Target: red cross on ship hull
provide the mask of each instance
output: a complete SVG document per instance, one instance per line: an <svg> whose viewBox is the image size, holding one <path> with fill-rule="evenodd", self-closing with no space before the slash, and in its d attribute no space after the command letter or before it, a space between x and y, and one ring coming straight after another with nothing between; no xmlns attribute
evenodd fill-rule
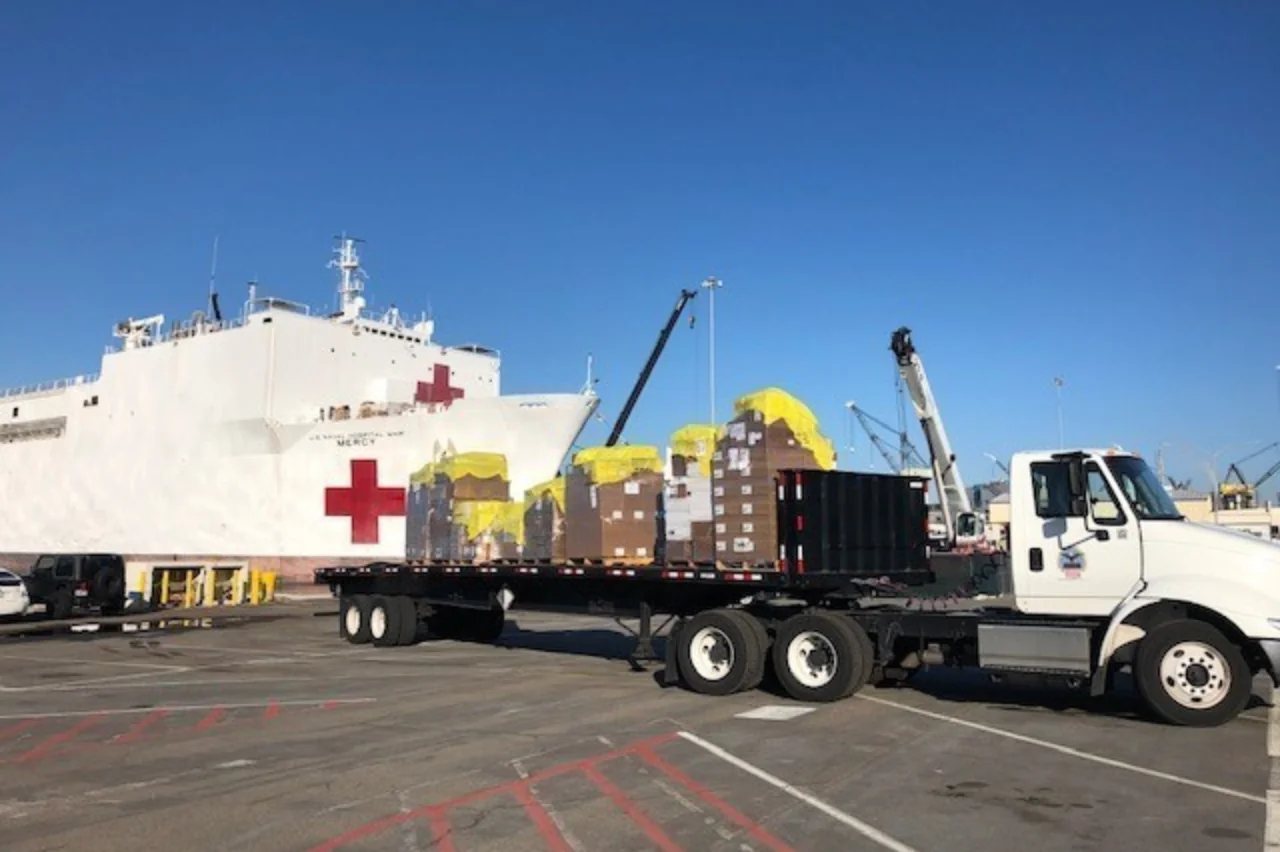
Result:
<svg viewBox="0 0 1280 852"><path fill-rule="evenodd" d="M433 366L433 376L431 382L417 382L414 402L442 404L447 407L455 400L465 397L464 389L451 386L449 366L437 364Z"/></svg>
<svg viewBox="0 0 1280 852"><path fill-rule="evenodd" d="M329 517L349 517L351 521L351 544L379 544L379 517L405 517L406 488L378 487L377 460L352 459L350 463L351 487L329 487L325 489L325 515Z"/></svg>

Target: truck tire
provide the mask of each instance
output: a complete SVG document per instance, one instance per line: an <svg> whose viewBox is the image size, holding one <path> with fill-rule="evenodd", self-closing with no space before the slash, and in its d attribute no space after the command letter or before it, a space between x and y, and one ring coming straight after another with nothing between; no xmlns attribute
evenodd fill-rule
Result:
<svg viewBox="0 0 1280 852"><path fill-rule="evenodd" d="M760 649L758 633L744 620L750 615L727 609L717 609L700 613L688 621L680 630L676 652L678 671L686 686L696 693L718 696L728 695L744 690L754 678L757 685L763 672L764 659Z"/></svg>
<svg viewBox="0 0 1280 852"><path fill-rule="evenodd" d="M402 610L395 597L374 596L371 600L369 612L369 631L371 642L375 647L392 647L400 644Z"/></svg>
<svg viewBox="0 0 1280 852"><path fill-rule="evenodd" d="M1252 675L1240 649L1219 630L1206 622L1188 619L1181 619L1157 625L1140 640L1134 663L1134 679L1137 692L1148 709L1165 722L1181 726L1212 727L1226 723L1243 711L1252 693Z"/></svg>
<svg viewBox="0 0 1280 852"><path fill-rule="evenodd" d="M841 615L822 611L800 613L789 618L778 628L772 651L774 670L784 690L795 700L813 702L829 702L848 697L864 685L869 677L873 663L869 640L858 624Z"/></svg>
<svg viewBox="0 0 1280 852"><path fill-rule="evenodd" d="M764 679L767 662L769 658L770 638L766 627L761 621L751 614L743 610L732 609L727 611L740 621L744 628L755 640L756 652L748 659L753 665L749 670L740 691L749 691L758 688Z"/></svg>
<svg viewBox="0 0 1280 852"><path fill-rule="evenodd" d="M365 595L354 595L347 598L343 598L340 607L340 616L342 620L342 631L351 644L365 644L371 641L370 626L370 617L371 602L369 597Z"/></svg>

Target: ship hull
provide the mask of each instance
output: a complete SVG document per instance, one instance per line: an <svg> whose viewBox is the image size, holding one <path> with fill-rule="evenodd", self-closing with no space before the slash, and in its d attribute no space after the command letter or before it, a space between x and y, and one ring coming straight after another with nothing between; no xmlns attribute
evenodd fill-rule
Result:
<svg viewBox="0 0 1280 852"><path fill-rule="evenodd" d="M497 452L507 456L512 499L521 499L526 488L553 477L596 406L594 396L571 394L463 398L449 405L388 416L287 425L260 418L206 421L201 429L148 429L145 422L115 427L108 421L91 430L73 423L59 439L0 445L0 485L6 497L0 528L0 561L20 567L39 552L115 552L132 559L161 562L243 558L292 580L305 579L316 565L404 558L405 506L409 474L446 453Z"/></svg>

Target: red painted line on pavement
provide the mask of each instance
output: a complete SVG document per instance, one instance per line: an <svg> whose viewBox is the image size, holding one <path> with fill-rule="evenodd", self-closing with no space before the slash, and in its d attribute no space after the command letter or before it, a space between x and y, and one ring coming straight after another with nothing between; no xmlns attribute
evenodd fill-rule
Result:
<svg viewBox="0 0 1280 852"><path fill-rule="evenodd" d="M222 707L215 707L194 727L197 732L206 731L220 722L226 713L226 709Z"/></svg>
<svg viewBox="0 0 1280 852"><path fill-rule="evenodd" d="M431 818L433 830L440 836L441 826L447 830L448 823L444 816L447 810L476 802L498 794L513 791L516 786L534 784L637 752L641 747L658 745L676 739L676 733L667 733L646 739L602 754L552 767L534 774L527 778L502 783L461 795L443 802L431 804L411 811L393 814L355 828L311 848L306 852L332 852L347 844L372 836L404 822L427 816ZM441 847L442 852L447 852L449 847Z"/></svg>
<svg viewBox="0 0 1280 852"><path fill-rule="evenodd" d="M36 725L41 720L35 719L26 719L2 729L0 729L0 740L16 736L26 730Z"/></svg>
<svg viewBox="0 0 1280 852"><path fill-rule="evenodd" d="M157 710L141 719L137 722L124 734L116 738L115 742L131 742L136 740L150 727L168 714L167 710L162 708Z"/></svg>
<svg viewBox="0 0 1280 852"><path fill-rule="evenodd" d="M683 850L672 841L661 828L639 809L637 805L593 765L588 765L582 768L582 772L634 822L658 848L666 852L683 852Z"/></svg>
<svg viewBox="0 0 1280 852"><path fill-rule="evenodd" d="M271 701L267 706L264 712L263 717L264 720L270 720L276 718L279 714L281 709L279 703L275 701Z"/></svg>
<svg viewBox="0 0 1280 852"><path fill-rule="evenodd" d="M320 709L326 710L335 708L342 705L340 702L331 700L326 702L321 705Z"/></svg>
<svg viewBox="0 0 1280 852"><path fill-rule="evenodd" d="M709 805L717 809L728 818L746 830L752 838L776 852L795 852L795 850L774 836L761 825L740 812L697 782L681 770L663 759L651 747L645 746L637 749L637 756L643 761L686 788Z"/></svg>
<svg viewBox="0 0 1280 852"><path fill-rule="evenodd" d="M453 843L451 826L444 808L430 812L429 821L433 836L433 842L438 852L455 852L456 848Z"/></svg>
<svg viewBox="0 0 1280 852"><path fill-rule="evenodd" d="M528 784L518 784L512 789L516 798L522 805L527 815L533 823L549 849L555 852L573 852L547 811L535 798Z"/></svg>
<svg viewBox="0 0 1280 852"><path fill-rule="evenodd" d="M60 745L74 738L103 719L106 714L95 714L84 719L70 728L48 738L32 749L22 754L17 758L17 762L26 762L41 759Z"/></svg>

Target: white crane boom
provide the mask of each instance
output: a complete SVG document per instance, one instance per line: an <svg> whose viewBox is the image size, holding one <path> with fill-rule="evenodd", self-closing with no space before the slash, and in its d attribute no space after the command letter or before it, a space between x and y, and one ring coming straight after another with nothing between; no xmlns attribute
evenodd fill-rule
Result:
<svg viewBox="0 0 1280 852"><path fill-rule="evenodd" d="M912 342L910 329L904 326L893 332L890 349L896 357L900 373L910 396L930 451L934 480L939 490L939 502L944 518L948 539L954 542L961 536L972 535L973 515L972 504L961 476L922 362Z"/></svg>

